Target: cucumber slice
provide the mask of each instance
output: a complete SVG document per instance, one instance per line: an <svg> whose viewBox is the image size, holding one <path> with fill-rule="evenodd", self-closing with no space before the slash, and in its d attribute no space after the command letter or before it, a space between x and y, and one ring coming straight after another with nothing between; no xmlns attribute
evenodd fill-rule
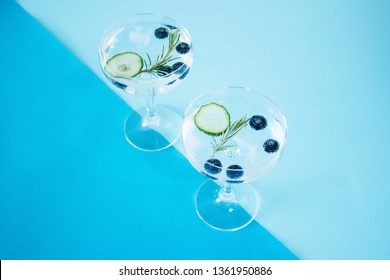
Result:
<svg viewBox="0 0 390 280"><path fill-rule="evenodd" d="M140 73L143 67L143 62L142 58L138 54L131 52L126 52L117 54L109 59L106 63L106 69L107 73L113 77L120 78L131 78L135 76Z"/></svg>
<svg viewBox="0 0 390 280"><path fill-rule="evenodd" d="M194 117L194 121L197 128L201 131L208 135L215 136L219 136L223 134L230 126L230 115L225 107L221 105L214 102L212 102L201 106L198 111Z"/></svg>

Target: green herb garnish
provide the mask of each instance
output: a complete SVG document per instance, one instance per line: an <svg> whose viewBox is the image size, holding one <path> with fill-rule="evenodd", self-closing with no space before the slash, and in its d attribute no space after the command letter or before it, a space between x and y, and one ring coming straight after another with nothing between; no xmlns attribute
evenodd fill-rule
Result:
<svg viewBox="0 0 390 280"><path fill-rule="evenodd" d="M217 143L217 141L215 137L213 137L213 142L211 143L213 147L212 154L212 156L214 156L216 152L221 151L229 147L232 147L232 145L225 145L227 141L233 137L238 133L244 128L246 127L250 119L245 115L240 119L236 121L232 124L230 126L221 136L221 137Z"/></svg>
<svg viewBox="0 0 390 280"><path fill-rule="evenodd" d="M175 49L179 43L180 39L180 30L177 28L173 30L170 30L169 37L168 49L166 51L164 45L163 45L161 54L158 55L156 60L153 63L150 56L147 52L147 60L143 58L145 68L140 71L139 74L144 73L148 73L156 76L159 75L163 76L167 74L166 68L168 63L179 58L180 57L172 57L172 53Z"/></svg>

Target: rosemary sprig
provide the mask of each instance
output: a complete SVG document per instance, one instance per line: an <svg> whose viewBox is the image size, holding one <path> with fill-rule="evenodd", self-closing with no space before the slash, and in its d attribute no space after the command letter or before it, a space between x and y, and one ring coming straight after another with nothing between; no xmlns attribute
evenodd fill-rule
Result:
<svg viewBox="0 0 390 280"><path fill-rule="evenodd" d="M250 119L245 115L240 119L236 121L232 124L230 126L221 136L221 137L217 143L217 141L214 136L213 138L212 147L213 145L212 156L214 157L216 152L220 151L226 148L231 147L231 145L225 145L227 141L228 141L237 134L244 128L246 127Z"/></svg>
<svg viewBox="0 0 390 280"><path fill-rule="evenodd" d="M139 74L144 73L149 73L153 75L165 75L167 71L164 71L164 67L167 67L167 64L172 61L178 59L178 57L174 57L171 55L172 53L179 43L180 39L180 29L176 28L170 31L168 41L168 48L165 52L165 47L163 45L161 54L158 55L156 60L153 63L148 52L147 54L148 60L143 59L145 68L141 70Z"/></svg>

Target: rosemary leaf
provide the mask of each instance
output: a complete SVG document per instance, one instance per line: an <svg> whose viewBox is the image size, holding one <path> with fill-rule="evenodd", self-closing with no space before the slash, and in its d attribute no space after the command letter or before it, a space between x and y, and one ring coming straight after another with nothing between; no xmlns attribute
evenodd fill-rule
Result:
<svg viewBox="0 0 390 280"><path fill-rule="evenodd" d="M153 65L152 64L152 62L149 54L147 52L147 56L149 61L149 66Z"/></svg>
<svg viewBox="0 0 390 280"><path fill-rule="evenodd" d="M246 127L250 119L245 115L240 119L231 124L229 128L222 134L220 139L218 143L213 136L214 143L213 146L212 156L214 156L217 151L220 151L226 148L232 146L230 145L225 145L227 141L228 141L233 137L239 133L242 129Z"/></svg>
<svg viewBox="0 0 390 280"><path fill-rule="evenodd" d="M145 64L145 68L139 72L142 73L147 73L155 75L153 76L158 76L158 74L162 74L161 70L160 69L168 63L179 58L180 57L172 57L171 53L174 51L178 44L180 40L180 31L179 29L175 29L169 33L168 42L168 47L167 51L164 45L163 45L162 49L161 54L158 55L156 60L153 63L152 61L149 54L147 52L147 55L149 63L146 63L146 60L144 60Z"/></svg>

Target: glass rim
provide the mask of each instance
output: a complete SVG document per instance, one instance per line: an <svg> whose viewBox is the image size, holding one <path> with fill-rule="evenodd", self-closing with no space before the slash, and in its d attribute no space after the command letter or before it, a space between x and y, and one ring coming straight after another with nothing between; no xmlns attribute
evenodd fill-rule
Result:
<svg viewBox="0 0 390 280"><path fill-rule="evenodd" d="M283 146L281 147L279 152L271 154L269 158L259 164L251 167L257 169L263 166L267 166L268 163L274 160L279 160L282 155L283 155L287 141L287 130L288 132L287 123L285 117L283 113L275 102L266 95L249 87L232 85L228 85L217 88L209 90L203 93L190 102L185 111L184 115L182 119L182 128L187 117L194 111L194 109L199 106L193 106L199 101L211 94L221 92L221 95L225 90L238 89L236 90L248 91L258 95L267 100L274 108L280 116L283 128L283 138L279 140L283 140ZM191 151L187 147L184 143L184 149L186 153L190 153L196 160L197 163L195 164L190 161L193 166L201 173L208 177L214 177L214 175L207 172L201 168L198 170L199 167L203 166L203 165L199 158ZM237 171L237 169L221 168L221 167L211 163L208 163L209 167L216 168L227 171ZM218 178L219 173L215 174L218 181L241 182L240 178L226 180L222 180ZM249 178L243 181L248 182L254 179ZM211 155L209 159L218 158ZM182 129L182 138L184 137Z"/></svg>
<svg viewBox="0 0 390 280"><path fill-rule="evenodd" d="M169 22L174 23L173 27L179 28L180 32L183 32L188 37L190 48L193 53L192 39L190 34L186 27L176 20L168 16L158 13L138 13L123 17L118 19L111 23L104 31L100 39L98 49L100 67L101 67L104 72L104 68L106 61L103 54L104 50L105 43L110 36L115 30L127 25L131 24L132 20L135 23L138 19L152 17L150 18L156 19L160 18L165 20L167 22L160 21L161 25L169 27L170 26ZM178 79L181 75L185 75L188 70L192 67L193 54L192 52L189 60L190 64L184 63L178 68L174 71L166 75L161 76L157 76L150 78L144 78L128 79L128 83L132 86L139 87L150 87L157 86L170 83ZM119 79L114 77L110 77L111 79L115 80Z"/></svg>
<svg viewBox="0 0 390 280"><path fill-rule="evenodd" d="M225 90L234 89L240 90L247 91L251 92L260 96L267 100L276 110L282 118L285 134L284 140L285 139L287 138L287 122L284 114L281 110L279 106L270 98L266 95L249 87L233 85L227 85L221 87L212 89L204 92L191 101L187 107L186 108L184 114L183 123L185 118L193 109L194 105L194 104L203 98L213 93L216 93L221 92Z"/></svg>

